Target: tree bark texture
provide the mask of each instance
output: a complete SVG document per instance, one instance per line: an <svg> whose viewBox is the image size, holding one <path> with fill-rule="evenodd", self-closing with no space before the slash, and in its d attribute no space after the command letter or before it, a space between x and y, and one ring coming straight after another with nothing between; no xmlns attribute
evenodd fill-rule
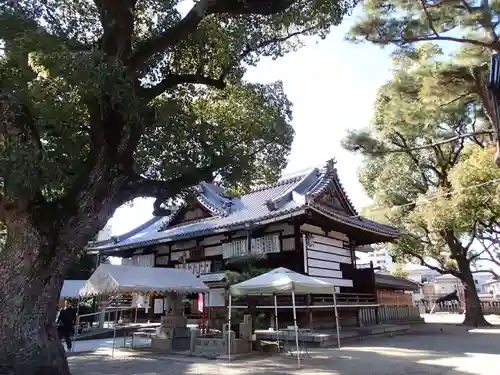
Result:
<svg viewBox="0 0 500 375"><path fill-rule="evenodd" d="M470 263L467 259L458 260L458 263L462 278L462 281L465 287L465 304L466 308L465 317L463 324L469 326L488 326L490 325L486 320L483 313L481 304L470 267Z"/></svg>
<svg viewBox="0 0 500 375"><path fill-rule="evenodd" d="M120 203L119 197L124 185L123 180L115 179L106 182L106 188L99 184L103 180L102 175L96 171L91 173L85 190L69 206L74 208L50 211L50 204L44 205L45 214L41 215L25 210L25 206L15 204L12 209L5 210L4 221L8 229L5 247L0 253L0 333L0 375L66 375L70 373L64 349L58 338L55 322L60 293L65 275L79 253L106 223Z"/></svg>
<svg viewBox="0 0 500 375"><path fill-rule="evenodd" d="M7 215L6 225L8 229L5 247L0 253L0 330L0 375L63 375L70 374L64 349L58 338L55 322L60 294L65 275L77 255L105 224L119 204L117 199L109 198L99 202L93 201L81 206L84 210L78 210L63 219L53 217L47 225L34 225L32 215L14 210ZM110 189L107 196L116 198L118 190ZM62 223L61 227L54 223Z"/></svg>
<svg viewBox="0 0 500 375"><path fill-rule="evenodd" d="M64 349L58 339L55 324L59 296L63 281L64 265L44 260L44 252L48 250L50 246L40 234L26 220L22 219L17 221L19 231L15 232L10 225L6 247L0 254L0 321L0 375L65 375L70 373L67 362Z"/></svg>

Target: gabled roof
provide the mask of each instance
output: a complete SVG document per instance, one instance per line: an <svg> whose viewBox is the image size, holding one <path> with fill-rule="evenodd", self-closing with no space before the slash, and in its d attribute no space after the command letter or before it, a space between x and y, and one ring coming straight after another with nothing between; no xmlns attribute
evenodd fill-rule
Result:
<svg viewBox="0 0 500 375"><path fill-rule="evenodd" d="M131 249L161 243L167 243L179 240L244 228L259 226L283 218L301 215L308 211L312 211L341 224L359 229L389 239L398 237L400 234L395 228L377 223L360 217L352 204L339 180L333 161L329 161L325 168L314 168L302 173L281 179L275 183L256 187L247 194L237 198L230 198L225 196L221 188L213 184L203 182L197 186L197 202L213 216L169 227L169 224L182 207L178 207L169 217L151 219L150 221L130 232L106 241L89 243L88 250L102 251ZM319 200L328 189L333 190L342 206L340 210L325 205Z"/></svg>
<svg viewBox="0 0 500 375"><path fill-rule="evenodd" d="M375 273L375 282L376 286L384 288L384 287L393 289L402 290L417 291L420 284L414 281L407 278L401 277L385 274L379 273Z"/></svg>

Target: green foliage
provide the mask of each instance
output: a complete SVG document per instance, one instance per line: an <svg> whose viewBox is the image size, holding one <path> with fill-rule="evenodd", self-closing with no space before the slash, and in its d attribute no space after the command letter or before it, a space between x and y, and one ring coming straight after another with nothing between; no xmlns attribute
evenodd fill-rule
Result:
<svg viewBox="0 0 500 375"><path fill-rule="evenodd" d="M85 253L87 252L82 252L74 263L69 270L64 279L71 280L87 280L95 269L96 267L96 256Z"/></svg>
<svg viewBox="0 0 500 375"><path fill-rule="evenodd" d="M401 264L397 263L393 269L391 271L391 275L404 278L408 277L409 273L403 269L403 267Z"/></svg>
<svg viewBox="0 0 500 375"><path fill-rule="evenodd" d="M422 86L420 93L428 111L443 111L443 107L448 108L448 103L469 104L469 110L474 111L477 121L471 133L483 135L495 133L497 127L491 125L497 122L495 104L490 100L487 85L488 64L492 53L500 51L498 40L498 13L500 5L498 1L487 2L463 1L439 1L424 0L410 3L402 0L368 0L363 2L363 12L349 32L347 39L356 42L368 41L382 46L389 45L397 48L394 52L394 61L397 66L403 60L421 61L418 68L422 75ZM500 163L499 155L495 155L495 162ZM427 44L431 40L439 45ZM458 135L451 133L448 138ZM447 53L443 53L441 48L446 49ZM385 150L371 150L376 152Z"/></svg>
<svg viewBox="0 0 500 375"><path fill-rule="evenodd" d="M500 50L496 43L498 38L497 32L500 3L496 0L485 2L479 2L470 0L460 1L439 1L425 0L410 2L403 0L364 0L363 5L363 15L359 18L349 34L349 39L360 42L365 40L383 45L390 44L401 46L407 46L415 42L439 40L460 43L469 43L473 45Z"/></svg>
<svg viewBox="0 0 500 375"><path fill-rule="evenodd" d="M126 157L128 166L119 159L116 164L148 177L169 181L211 166L228 188L245 189L251 182L260 183L276 179L285 165L294 134L291 124L291 104L286 98L281 83L259 84L245 82L242 78L248 65L254 65L264 56L277 58L301 46L301 35L326 36L333 25L337 25L355 3L348 1L278 1L271 7L254 0L244 5L231 6L221 1L213 2L199 1L206 11L197 22L184 24L179 7L185 8L190 2L147 0L136 2L132 9L124 3L111 12L106 2L82 2L71 0L49 0L37 5L29 0L0 5L0 39L5 47L0 63L1 90L14 93L30 111L36 145L25 146L4 143L0 159L0 174L40 192L50 200L62 199L88 171L89 155L102 136L112 148L124 142L133 155ZM129 138L119 139L127 130L134 133ZM126 27L115 34L115 25ZM170 33L180 32L179 36L165 37Z"/></svg>
<svg viewBox="0 0 500 375"><path fill-rule="evenodd" d="M368 0L363 2L363 12L351 29L347 38L354 42L366 41L383 46L388 45L396 48L393 53L395 68L394 79L380 90L377 100L373 135L368 132L351 134L345 144L346 148L371 154L370 167L366 167L361 175L362 182L377 202L385 207L378 215L405 228L408 233L393 250L401 257L429 256L437 260L442 270L458 270L456 254L449 254L449 247L454 238L461 248L459 252L473 263L479 259L492 261L498 265L498 256L494 250L499 242L498 234L497 169L490 163L493 158L499 166L499 143L495 154L493 147L498 126L495 103L490 100L487 85L488 63L492 53L499 52L498 33L499 2L451 1L438 2L426 0L411 3L401 0ZM377 183L379 172L393 185L390 192ZM403 172L401 176L387 168L388 163ZM387 90L395 92L396 96L386 95Z"/></svg>
<svg viewBox="0 0 500 375"><path fill-rule="evenodd" d="M291 103L287 100L280 83L270 85L250 84L228 87L225 91L205 90L202 96L195 98L181 95L176 99L158 99L159 107L156 108L156 124L144 135L136 153L137 167L145 175L156 179L162 176L178 177L202 165L206 165L216 161L225 168L221 169L220 174L223 180L233 186L240 184L247 187L252 182L268 181L278 178L280 171L284 168L293 138L293 131L290 124L291 114Z"/></svg>
<svg viewBox="0 0 500 375"><path fill-rule="evenodd" d="M360 172L360 181L376 204L366 210L369 216L396 225L405 233L396 243L390 245L390 252L400 261L418 260L424 263L430 258L438 262L440 272L450 272L460 276L456 259L471 260L474 254L472 244L487 218L496 222L498 215L491 210L490 189L496 190L498 184L491 183L499 173L491 162L486 163L487 157L491 157L490 133L480 134L473 138L461 135L477 132L478 114L470 98L457 98L450 102L437 101L441 91L445 96L447 87L439 83L440 77L434 73L447 64L438 59L442 51L434 46L424 44L414 49L413 54L399 54L395 60L394 78L379 89L372 128L361 132L351 132L343 143L348 149L366 154L365 163ZM471 190L469 186L484 182L488 184Z"/></svg>
<svg viewBox="0 0 500 375"><path fill-rule="evenodd" d="M226 277L228 281L229 285L237 284L261 275L270 271L272 269L260 268L256 268L249 266L240 272L232 271L226 271Z"/></svg>
<svg viewBox="0 0 500 375"><path fill-rule="evenodd" d="M73 263L69 270L66 274L65 279L70 280L87 280L96 269L97 263L96 255L92 255L85 252L81 252L78 256L77 260ZM99 264L108 263L107 257L100 256Z"/></svg>

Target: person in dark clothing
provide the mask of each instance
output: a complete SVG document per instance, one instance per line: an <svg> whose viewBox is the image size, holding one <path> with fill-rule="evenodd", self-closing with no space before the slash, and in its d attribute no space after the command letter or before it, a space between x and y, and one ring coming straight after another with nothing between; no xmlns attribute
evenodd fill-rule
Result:
<svg viewBox="0 0 500 375"><path fill-rule="evenodd" d="M71 305L69 301L65 301L65 308L61 309L58 315L57 322L57 327L59 338L65 341L68 351L70 351L72 347L72 337L74 333L74 327L76 323L76 311Z"/></svg>

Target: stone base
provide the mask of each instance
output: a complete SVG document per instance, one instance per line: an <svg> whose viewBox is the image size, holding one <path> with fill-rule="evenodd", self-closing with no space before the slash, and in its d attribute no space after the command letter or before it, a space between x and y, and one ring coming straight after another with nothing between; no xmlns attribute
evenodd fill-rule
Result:
<svg viewBox="0 0 500 375"><path fill-rule="evenodd" d="M157 329L157 337L162 339L173 338L189 338L190 336L190 328L186 327L179 327L163 329L160 327L158 328Z"/></svg>
<svg viewBox="0 0 500 375"><path fill-rule="evenodd" d="M165 339L153 337L151 340L151 348L169 352L173 351L172 339Z"/></svg>
<svg viewBox="0 0 500 375"><path fill-rule="evenodd" d="M171 328L165 331L164 331L159 328L157 337L153 338L151 343L151 347L157 349L168 351L181 351L190 349L190 329L186 327L177 327L175 328Z"/></svg>
<svg viewBox="0 0 500 375"><path fill-rule="evenodd" d="M170 328L186 327L187 321L187 320L184 316L180 316L169 315L165 316L162 316L160 325L161 327Z"/></svg>
<svg viewBox="0 0 500 375"><path fill-rule="evenodd" d="M189 338L164 339L156 338L152 338L151 343L151 348L156 349L167 352L180 351L186 351L190 349L190 342Z"/></svg>

